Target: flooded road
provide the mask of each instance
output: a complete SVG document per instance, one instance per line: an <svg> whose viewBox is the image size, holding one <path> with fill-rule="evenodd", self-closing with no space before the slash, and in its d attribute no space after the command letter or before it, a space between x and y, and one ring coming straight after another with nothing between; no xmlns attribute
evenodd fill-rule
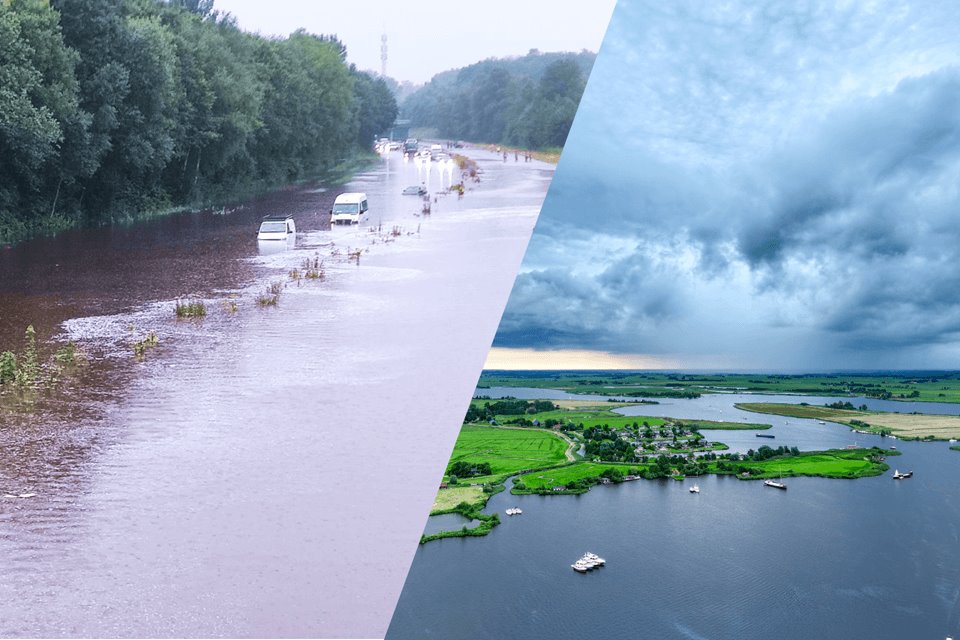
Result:
<svg viewBox="0 0 960 640"><path fill-rule="evenodd" d="M341 190L295 189L227 213L180 214L125 229L80 231L4 251L0 260L0 331L16 337L28 321L40 325L40 333L77 341L89 359L75 379L31 413L0 413L0 491L37 494L31 498L0 498L0 636L383 636L443 470L436 464L447 459L552 174L550 164L502 162L490 153L470 149L483 173L462 198L441 194L426 217L419 197L401 195L402 187L427 181L432 193L441 179L394 154ZM255 221L267 213L293 213L300 231L295 250L258 253ZM336 192L366 191L372 208L368 224L329 229L327 212ZM202 297L209 314L201 321L176 321L173 309L176 297ZM323 261L325 280L292 280L287 274L307 259ZM132 358L131 341L153 330L161 341L141 362ZM274 282L285 282L277 306L260 307L254 300ZM346 256L360 248L359 265Z"/></svg>

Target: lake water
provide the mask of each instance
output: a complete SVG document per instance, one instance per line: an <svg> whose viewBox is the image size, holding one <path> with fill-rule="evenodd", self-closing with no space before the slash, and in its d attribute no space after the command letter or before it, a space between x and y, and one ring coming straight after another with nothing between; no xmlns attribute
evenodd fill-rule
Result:
<svg viewBox="0 0 960 640"><path fill-rule="evenodd" d="M448 456L553 171L543 163L504 163L485 151L469 150L484 172L463 198L441 195L424 217L420 198L400 195L403 187L428 181L422 169L394 154L340 189L298 188L257 200L235 211L181 214L129 227L79 230L0 251L0 347L18 342L27 322L35 323L41 336L76 340L90 361L76 379L28 413L0 412L0 492L36 493L32 499L0 499L0 636L232 636L375 637L384 634ZM372 206L369 224L330 229L327 214L336 192L365 190ZM258 246L254 234L262 214L292 213L300 230L294 249ZM174 300L186 296L205 299L209 314L200 322L174 320ZM326 281L294 283L286 273L314 256L325 260ZM161 342L141 363L132 358L132 341L155 330ZM287 282L277 307L258 308L254 300L271 282ZM346 252L363 248L359 266L344 259ZM236 314L223 306L230 299L239 305Z"/></svg>
<svg viewBox="0 0 960 640"><path fill-rule="evenodd" d="M806 640L810 638L878 639L927 638L938 640L960 632L960 452L950 451L947 443L895 442L903 455L890 463L916 472L912 480L893 481L890 474L857 480L790 478L785 492L729 477L699 477L700 495L687 492L692 481L641 481L597 487L581 496L493 496L486 510L501 512L509 506L521 506L524 515L507 519L485 538L447 539L429 543L418 550L387 636L391 640L422 638L464 639L605 638ZM744 413L753 422L774 422L775 441L746 436L748 444L795 445L810 449L849 445L894 444L889 440L851 433L847 427ZM636 414L737 420L742 417L731 405L745 398L724 395L635 407ZM569 565L588 550L606 558L607 566L584 575L573 572ZM478 394L523 397L534 391L479 389ZM742 432L714 431L709 437L729 442L743 436ZM789 401L833 401L792 396Z"/></svg>

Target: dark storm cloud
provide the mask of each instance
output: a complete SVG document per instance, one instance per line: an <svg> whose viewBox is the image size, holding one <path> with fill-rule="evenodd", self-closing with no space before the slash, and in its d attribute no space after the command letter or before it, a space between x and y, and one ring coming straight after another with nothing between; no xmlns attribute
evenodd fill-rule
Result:
<svg viewBox="0 0 960 640"><path fill-rule="evenodd" d="M871 4L727 3L716 9L692 1L667 4L625 1L618 6L495 343L502 346L591 348L627 352L720 355L731 365L804 366L954 366L960 339L960 42L960 17L949 3L888 1Z"/></svg>

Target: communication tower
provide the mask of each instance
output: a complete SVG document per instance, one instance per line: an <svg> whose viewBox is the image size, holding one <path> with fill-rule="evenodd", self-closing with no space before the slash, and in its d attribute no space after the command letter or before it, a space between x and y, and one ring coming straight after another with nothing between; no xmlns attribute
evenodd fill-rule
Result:
<svg viewBox="0 0 960 640"><path fill-rule="evenodd" d="M387 51L387 34L385 33L381 35L381 76L386 78L387 74L387 60L388 56Z"/></svg>

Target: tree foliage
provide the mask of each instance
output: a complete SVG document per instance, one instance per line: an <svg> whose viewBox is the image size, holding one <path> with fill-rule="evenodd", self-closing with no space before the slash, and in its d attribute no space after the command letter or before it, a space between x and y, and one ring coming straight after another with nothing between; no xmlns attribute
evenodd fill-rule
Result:
<svg viewBox="0 0 960 640"><path fill-rule="evenodd" d="M489 59L461 69L438 74L427 84L404 101L402 110L413 126L435 128L440 136L480 142L508 144L528 148L560 147L564 144L582 95L595 55L588 52L543 54L533 51L526 56L512 59Z"/></svg>
<svg viewBox="0 0 960 640"><path fill-rule="evenodd" d="M398 115L396 101L385 83L347 65L345 48L336 38L299 31L284 39L270 39L242 32L230 16L216 12L210 0L5 0L0 3L0 243L48 228L58 228L84 221L107 221L177 205L199 205L222 201L320 173L371 144L375 135L387 129Z"/></svg>

